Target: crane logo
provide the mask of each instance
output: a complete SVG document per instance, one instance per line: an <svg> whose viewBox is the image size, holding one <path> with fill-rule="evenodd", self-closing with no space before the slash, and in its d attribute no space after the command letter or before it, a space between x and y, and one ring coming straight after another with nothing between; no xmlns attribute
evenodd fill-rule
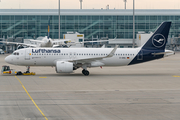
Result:
<svg viewBox="0 0 180 120"><path fill-rule="evenodd" d="M155 35L154 35L152 39L152 43L155 47L160 48L164 46L166 42L166 41L165 37L161 34L157 34Z"/></svg>

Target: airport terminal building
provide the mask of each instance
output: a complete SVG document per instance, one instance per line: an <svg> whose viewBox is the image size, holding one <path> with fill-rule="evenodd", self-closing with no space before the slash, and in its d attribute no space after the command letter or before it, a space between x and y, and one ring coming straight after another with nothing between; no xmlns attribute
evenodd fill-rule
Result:
<svg viewBox="0 0 180 120"><path fill-rule="evenodd" d="M122 39L133 39L133 11L126 9L127 10L121 9L62 9L61 12L61 38L63 38L63 34L70 32L78 32L84 35L86 39L91 39L92 37L97 38L103 38L105 37L111 39L115 38ZM50 25L50 36L53 40L58 38L58 21L59 23L58 10L56 9L2 9L0 12L0 38L6 37L4 38L11 37L24 37L25 39L30 38L36 38L40 36L46 36L47 34L48 19L51 18ZM137 34L139 30L147 33L152 32L164 21L172 21L172 24L170 32L170 36L179 37L180 35L180 10L168 10L170 9L162 10L146 10L140 9L135 11L135 30Z"/></svg>

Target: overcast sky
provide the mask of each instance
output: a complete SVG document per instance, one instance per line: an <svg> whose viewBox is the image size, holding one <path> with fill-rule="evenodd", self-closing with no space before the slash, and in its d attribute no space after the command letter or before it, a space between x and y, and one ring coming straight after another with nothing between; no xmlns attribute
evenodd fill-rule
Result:
<svg viewBox="0 0 180 120"><path fill-rule="evenodd" d="M57 9L58 7L58 0L0 0L0 9ZM138 9L180 9L180 0L135 0L135 8ZM99 9L103 8L105 9L108 4L109 6L109 8L112 9L124 9L124 0L83 0L83 9ZM61 9L79 9L80 7L80 5L79 0L60 0L61 1ZM133 5L133 0L127 0L127 9L132 9Z"/></svg>

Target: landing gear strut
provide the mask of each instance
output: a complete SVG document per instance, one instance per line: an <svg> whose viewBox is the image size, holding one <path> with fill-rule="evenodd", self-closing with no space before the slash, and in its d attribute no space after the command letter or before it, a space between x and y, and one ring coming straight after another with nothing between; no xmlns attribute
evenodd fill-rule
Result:
<svg viewBox="0 0 180 120"><path fill-rule="evenodd" d="M26 73L30 73L30 66L27 66L27 70Z"/></svg>
<svg viewBox="0 0 180 120"><path fill-rule="evenodd" d="M84 69L83 68L82 73L86 76L90 75L89 74L89 71Z"/></svg>

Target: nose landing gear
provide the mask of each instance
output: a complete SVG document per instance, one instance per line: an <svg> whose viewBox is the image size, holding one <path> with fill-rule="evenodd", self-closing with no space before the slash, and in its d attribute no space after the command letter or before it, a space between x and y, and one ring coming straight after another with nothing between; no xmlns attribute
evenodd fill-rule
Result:
<svg viewBox="0 0 180 120"><path fill-rule="evenodd" d="M27 68L27 69L26 73L30 73L30 66L26 66Z"/></svg>

